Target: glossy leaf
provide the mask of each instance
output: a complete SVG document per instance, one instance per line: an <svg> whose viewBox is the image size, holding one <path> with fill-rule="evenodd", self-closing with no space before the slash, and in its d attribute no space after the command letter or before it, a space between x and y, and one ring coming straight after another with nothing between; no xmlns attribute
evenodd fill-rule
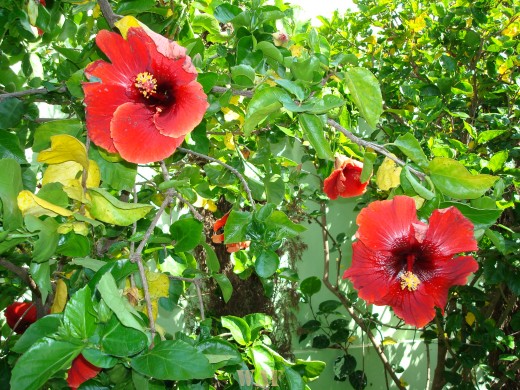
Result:
<svg viewBox="0 0 520 390"><path fill-rule="evenodd" d="M94 333L96 326L96 317L94 316L94 312L92 300L92 294L88 285L74 293L65 307L63 321L65 331L73 337L80 340L86 340Z"/></svg>
<svg viewBox="0 0 520 390"><path fill-rule="evenodd" d="M490 175L482 174L473 175L459 162L450 158L438 157L431 161L429 165L430 177L437 188L446 195L456 199L475 199L483 195L495 182L499 178Z"/></svg>
<svg viewBox="0 0 520 390"><path fill-rule="evenodd" d="M382 96L378 80L376 78L368 69L362 68L350 68L345 74L345 81L349 89L351 95L350 95L361 115L372 128L376 128L378 120L383 112Z"/></svg>
<svg viewBox="0 0 520 390"><path fill-rule="evenodd" d="M319 292L321 288L322 284L321 280L317 277L316 276L312 276L303 280L300 284L300 291L304 294L310 297L311 296Z"/></svg>
<svg viewBox="0 0 520 390"><path fill-rule="evenodd" d="M271 276L275 273L278 268L280 261L279 257L276 252L269 250L263 251L257 256L255 263L255 268L256 272L259 276L263 278L267 278Z"/></svg>
<svg viewBox="0 0 520 390"><path fill-rule="evenodd" d="M47 315L30 325L20 338L12 348L13 351L22 354L26 351L39 340L43 338L51 335L57 332L59 327L62 325L62 319L60 315Z"/></svg>
<svg viewBox="0 0 520 390"><path fill-rule="evenodd" d="M188 251L193 249L199 244L201 235L202 234L203 226L201 222L193 218L185 218L177 221L173 223L170 227L170 232L174 241L174 248L177 252L181 252Z"/></svg>
<svg viewBox="0 0 520 390"><path fill-rule="evenodd" d="M242 357L236 346L220 338L214 337L202 341L197 344L196 348L205 355L214 370L216 370L226 366L236 365L242 363Z"/></svg>
<svg viewBox="0 0 520 390"><path fill-rule="evenodd" d="M247 345L251 340L251 331L247 322L243 319L239 317L233 316L223 316L221 319L222 326L230 331L235 341L241 345Z"/></svg>
<svg viewBox="0 0 520 390"><path fill-rule="evenodd" d="M117 318L116 316L113 316L109 322L104 326L101 337L101 346L107 354L120 357L133 356L146 348L148 340L145 334L140 331L130 328L125 327Z"/></svg>
<svg viewBox="0 0 520 390"><path fill-rule="evenodd" d="M222 296L225 302L227 303L231 297L233 292L233 286L227 276L223 274L219 274L217 273L212 275L212 276L217 282L222 293Z"/></svg>
<svg viewBox="0 0 520 390"><path fill-rule="evenodd" d="M426 167L428 164L428 160L425 154L418 141L412 133L406 133L396 138L393 144L397 146L408 158L422 167Z"/></svg>
<svg viewBox="0 0 520 390"><path fill-rule="evenodd" d="M131 360L131 365L133 369L144 375L161 380L182 380L203 379L212 377L214 373L209 361L203 353L184 341L180 340L165 340L156 344L153 349L147 351Z"/></svg>
<svg viewBox="0 0 520 390"><path fill-rule="evenodd" d="M21 164L27 163L24 152L21 147L18 138L15 134L2 130L0 130L0 161L3 159L12 159Z"/></svg>
<svg viewBox="0 0 520 390"><path fill-rule="evenodd" d="M13 159L0 159L0 198L2 206L1 210L3 219L2 218L3 224L5 230L13 230L21 227L23 222L22 215L18 207L17 198L19 192L23 189L21 169L19 164Z"/></svg>
<svg viewBox="0 0 520 390"><path fill-rule="evenodd" d="M230 213L224 228L224 235L226 244L241 242L246 241L246 234L248 225L252 219L252 214L248 212L245 212L233 210Z"/></svg>
<svg viewBox="0 0 520 390"><path fill-rule="evenodd" d="M299 122L305 136L315 150L319 158L327 160L334 160L334 155L331 150L329 143L325 137L324 125L321 119L315 115L305 114L299 114Z"/></svg>
<svg viewBox="0 0 520 390"><path fill-rule="evenodd" d="M265 88L255 93L248 105L247 108L243 130L245 135L249 136L259 123L261 123L268 115L278 111L282 107L282 103L279 101L284 97L290 97L284 90L274 87L276 88Z"/></svg>

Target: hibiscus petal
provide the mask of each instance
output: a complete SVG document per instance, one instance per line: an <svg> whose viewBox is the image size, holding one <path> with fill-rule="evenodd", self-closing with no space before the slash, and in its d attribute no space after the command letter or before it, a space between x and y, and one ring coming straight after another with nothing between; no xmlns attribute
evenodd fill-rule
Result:
<svg viewBox="0 0 520 390"><path fill-rule="evenodd" d="M431 296L435 303L435 306L439 307L443 312L447 302L448 294L450 287L456 285L465 285L467 282L467 277L472 273L476 272L479 267L477 262L472 256L463 256L445 260L438 260L435 265L435 268L433 272L434 276L429 279L424 281L422 284L427 294Z"/></svg>
<svg viewBox="0 0 520 390"><path fill-rule="evenodd" d="M184 137L174 138L162 135L153 124L153 112L142 104L134 103L125 103L117 108L111 123L111 134L116 148L122 158L130 162L139 163L147 163L157 161L170 156L178 146L182 144Z"/></svg>
<svg viewBox="0 0 520 390"><path fill-rule="evenodd" d="M335 200L339 196L339 192L337 188L337 184L339 177L342 173L342 171L338 169L339 170L334 170L329 177L327 177L324 181L324 187L323 191L331 200Z"/></svg>
<svg viewBox="0 0 520 390"><path fill-rule="evenodd" d="M386 303L379 303L381 298L385 296L390 288L395 285L400 285L399 279L397 278L398 270L394 269L392 259L389 252L375 251L365 245L360 240L352 244L353 255L351 267L344 273L343 278L348 278L352 283L355 289L358 290L359 297L370 303L383 304Z"/></svg>
<svg viewBox="0 0 520 390"><path fill-rule="evenodd" d="M360 226L355 236L366 245L374 250L383 250L390 251L393 249L407 245L411 240L415 240L413 229L411 229L412 224L419 222L416 215L416 208L413 198L405 196L397 196L391 200L376 201L369 204L366 208L362 209L355 222Z"/></svg>
<svg viewBox="0 0 520 390"><path fill-rule="evenodd" d="M396 315L402 319L408 324L415 326L419 328L423 327L434 319L436 313L434 308L435 304L433 298L425 287L423 283L421 283L417 290L411 291L407 289L401 289L400 284L395 284L380 301L377 305L388 305L392 307Z"/></svg>
<svg viewBox="0 0 520 390"><path fill-rule="evenodd" d="M101 368L95 366L89 362L81 354L76 357L72 363L71 367L68 372L67 382L72 389L76 389L83 383L90 379L95 377L101 370Z"/></svg>
<svg viewBox="0 0 520 390"><path fill-rule="evenodd" d="M95 144L107 150L108 152L115 153L116 151L113 141L110 135L110 123L117 108L129 100L124 93L125 89L119 85L109 85L101 83L85 83L83 86L85 97L84 101L86 106L86 126L88 131L88 135Z"/></svg>
<svg viewBox="0 0 520 390"><path fill-rule="evenodd" d="M229 216L230 212L227 213L219 219L215 221L213 228L214 232L217 232L219 229L224 227L226 223Z"/></svg>
<svg viewBox="0 0 520 390"><path fill-rule="evenodd" d="M450 207L445 209L435 210L430 218L429 227L423 242L424 247L429 249L429 251L438 253L444 256L451 256L461 252L474 251L478 249L477 243L474 237L474 229L473 225L459 210L454 207Z"/></svg>
<svg viewBox="0 0 520 390"><path fill-rule="evenodd" d="M125 91L130 92L134 83L135 75L133 78L129 78L126 74L120 72L111 64L101 60L98 60L88 65L85 69L85 74L90 81L94 78L101 80L103 85L115 85L120 86L125 88ZM82 85L90 85L88 82Z"/></svg>
<svg viewBox="0 0 520 390"><path fill-rule="evenodd" d="M107 55L115 69L121 76L133 82L137 74L148 70L150 63L150 57L146 43L142 40L138 38L130 36L126 40L118 34L104 30L100 30L96 37L96 42L99 48Z"/></svg>
<svg viewBox="0 0 520 390"><path fill-rule="evenodd" d="M164 135L175 137L183 137L194 129L201 121L208 107L207 98L200 84L195 81L189 84L175 87L174 92L175 102L161 112L157 112L154 118L155 123L160 132Z"/></svg>
<svg viewBox="0 0 520 390"><path fill-rule="evenodd" d="M368 181L361 183L360 178L362 170L362 164L357 161L349 158L342 170L342 180L341 182L342 186L337 186L341 197L353 197L361 195L365 192L367 187Z"/></svg>

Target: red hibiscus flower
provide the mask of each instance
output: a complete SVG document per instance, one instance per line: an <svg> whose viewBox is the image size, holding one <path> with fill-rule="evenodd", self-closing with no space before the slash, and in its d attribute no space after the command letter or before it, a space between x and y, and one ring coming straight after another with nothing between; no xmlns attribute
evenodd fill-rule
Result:
<svg viewBox="0 0 520 390"><path fill-rule="evenodd" d="M186 49L160 35L141 27L130 27L125 38L115 33L103 30L98 33L96 40L98 47L107 55L111 63L100 60L94 62L85 69L86 76L92 82L82 84L85 93L86 117L86 125L89 136L95 144L112 153L118 152L124 160L136 163L147 163L156 161L169 157L183 141L186 135L200 123L208 106L207 98L200 84L195 81L197 73L186 53Z"/></svg>
<svg viewBox="0 0 520 390"><path fill-rule="evenodd" d="M226 244L226 249L228 253L232 253L244 249L248 248L250 244L250 241L246 241L244 242ZM229 211L221 218L216 221L213 228L214 232L217 233L221 228L223 229L226 223L229 216ZM213 243L224 243L224 233L220 234L213 234L212 239Z"/></svg>
<svg viewBox="0 0 520 390"><path fill-rule="evenodd" d="M37 318L37 310L35 305L31 302L15 302L10 305L6 308L4 313L6 321L9 326L15 333L19 334L23 334L32 323L36 322Z"/></svg>
<svg viewBox="0 0 520 390"><path fill-rule="evenodd" d="M67 382L71 389L75 390L83 383L92 378L96 377L101 370L102 369L93 365L89 362L80 354L74 360L71 367L68 372Z"/></svg>
<svg viewBox="0 0 520 390"><path fill-rule="evenodd" d="M457 253L478 250L474 236L472 223L467 219L454 207L433 211L428 225L417 219L414 199L406 196L397 196L392 200L376 201L361 211L357 218L358 230L356 234L358 240L353 245L353 257L351 266L342 277L350 279L362 299L373 304L391 306L396 314L407 323L422 328L435 317L435 307L441 308L442 313L447 302L448 291L451 286L465 284L468 275L478 270L478 265L472 256L453 257Z"/></svg>
<svg viewBox="0 0 520 390"><path fill-rule="evenodd" d="M363 168L363 164L356 160L343 156L338 156L335 161L335 170L324 181L324 191L331 200L335 200L338 196L345 197L352 197L362 195L366 190L369 180L361 184L360 177Z"/></svg>

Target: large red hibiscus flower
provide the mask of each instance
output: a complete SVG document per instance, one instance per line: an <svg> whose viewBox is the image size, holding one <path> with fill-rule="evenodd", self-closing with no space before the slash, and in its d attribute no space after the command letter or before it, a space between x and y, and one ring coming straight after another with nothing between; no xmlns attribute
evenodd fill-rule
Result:
<svg viewBox="0 0 520 390"><path fill-rule="evenodd" d="M394 199L374 202L360 212L357 218L358 229L356 236L358 240L353 245L353 258L351 267L344 273L344 278L348 278L358 291L361 298L370 303L391 306L396 314L407 323L422 328L435 317L435 307L441 308L442 313L447 302L448 291L451 286L465 284L468 275L478 269L478 264L472 256L454 256L459 253L478 250L474 236L472 223L453 207L433 211L428 225L417 219L414 199L406 196L396 196Z"/></svg>
<svg viewBox="0 0 520 390"><path fill-rule="evenodd" d="M200 123L208 106L207 97L196 79L197 73L183 47L143 27L130 27L126 33L126 40L118 34L104 30L99 32L96 38L97 46L109 57L111 64L99 59L86 67L85 74L91 82L82 84L85 94L86 116L86 125L89 136L94 143L112 153L118 152L124 160L136 163L147 163L156 161L169 157L183 141L186 135Z"/></svg>
<svg viewBox="0 0 520 390"><path fill-rule="evenodd" d="M335 161L335 168L331 175L324 180L324 192L331 200L335 200L338 196L345 197L353 197L361 195L366 191L368 181L361 183L360 178L363 167L362 163L354 159L343 156L338 156Z"/></svg>

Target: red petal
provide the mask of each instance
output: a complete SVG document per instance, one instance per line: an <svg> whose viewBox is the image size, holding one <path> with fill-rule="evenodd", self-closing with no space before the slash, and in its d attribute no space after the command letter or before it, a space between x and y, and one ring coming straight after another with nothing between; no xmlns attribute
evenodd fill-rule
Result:
<svg viewBox="0 0 520 390"><path fill-rule="evenodd" d="M71 367L68 372L67 382L72 389L76 389L83 383L90 379L95 377L102 369L93 365L89 362L80 354L74 360Z"/></svg>
<svg viewBox="0 0 520 390"><path fill-rule="evenodd" d="M362 195L366 190L367 184L368 186L368 181L361 183L360 178L363 166L362 163L352 159L348 159L344 166L342 171L343 177L342 186L343 188L340 192L340 196L345 197L352 197Z"/></svg>
<svg viewBox="0 0 520 390"><path fill-rule="evenodd" d="M365 245L360 240L352 244L353 255L351 267L344 273L343 278L348 278L359 293L359 297L370 303L383 304L379 303L380 299L386 295L391 286L399 283L396 273L399 272L392 268L392 259L387 252L375 251Z"/></svg>
<svg viewBox="0 0 520 390"><path fill-rule="evenodd" d="M199 83L195 82L189 84L177 87L174 90L175 102L161 112L156 113L154 120L157 127L163 135L167 135L173 137L183 137L194 129L201 121L209 105L207 101L207 97Z"/></svg>
<svg viewBox="0 0 520 390"><path fill-rule="evenodd" d="M102 60L98 60L88 65L85 69L85 74L89 80L91 80L96 83L100 82L104 85L111 85L124 87L124 93L123 95L134 90L132 87L135 79L135 75L131 78L125 74L120 72L115 66ZM92 80L94 78L100 79L100 81ZM89 83L85 83L84 85L89 85Z"/></svg>
<svg viewBox="0 0 520 390"><path fill-rule="evenodd" d="M402 319L408 324L415 326L419 328L424 326L434 319L436 313L434 306L435 306L434 299L429 293L424 283L421 283L416 291L410 291L406 289L401 289L400 283L396 283L392 287L378 304L383 304L391 306L393 309L395 314Z"/></svg>
<svg viewBox="0 0 520 390"><path fill-rule="evenodd" d="M220 228L224 227L226 223L229 216L230 212L228 212L222 217L216 221L213 228L214 232L217 232Z"/></svg>
<svg viewBox="0 0 520 390"><path fill-rule="evenodd" d="M443 256L451 256L460 252L473 251L478 249L477 243L474 237L474 226L459 210L454 207L450 207L446 209L436 210L433 212L429 222L429 227L424 240L424 246L429 248L433 252L439 253Z"/></svg>
<svg viewBox="0 0 520 390"><path fill-rule="evenodd" d="M391 200L377 201L371 203L359 213L356 222L360 226L355 236L367 246L374 250L390 251L400 245L405 244L414 238L414 232L411 224L419 222L416 215L415 203L413 198L405 196L397 196Z"/></svg>
<svg viewBox="0 0 520 390"><path fill-rule="evenodd" d="M130 162L137 163L148 163L157 161L169 157L183 141L184 137L176 138L168 137L161 134L154 125L152 120L153 114L146 106L136 103L125 103L117 108L111 123L111 134L115 147L122 158Z"/></svg>
<svg viewBox="0 0 520 390"><path fill-rule="evenodd" d="M5 309L4 315L7 323L10 328L14 330L15 333L19 334L23 334L32 323L36 322L37 318L37 313L36 306L31 302L14 302ZM20 321L20 319L23 315L23 317Z"/></svg>
<svg viewBox="0 0 520 390"><path fill-rule="evenodd" d="M115 70L120 76L132 81L140 73L148 70L150 63L150 57L146 43L143 39L138 38L129 35L126 40L118 34L105 30L101 30L96 37L96 42L98 46L107 56L110 60Z"/></svg>
<svg viewBox="0 0 520 390"><path fill-rule="evenodd" d="M94 143L112 153L117 152L110 134L110 124L113 117L114 113L119 106L129 101L128 97L126 96L124 87L117 85L112 85L100 83L84 83L83 88L85 93L86 115L86 126L89 136Z"/></svg>
<svg viewBox="0 0 520 390"><path fill-rule="evenodd" d="M476 272L479 268L478 264L474 258L470 256L464 256L446 260L442 259L435 262L434 277L423 282L426 293L431 296L435 303L443 312L446 305L448 294L450 287L456 285L465 285L467 282L467 277L472 273Z"/></svg>
<svg viewBox="0 0 520 390"><path fill-rule="evenodd" d="M337 185L340 175L341 177L342 171L338 169L339 170L334 170L329 177L327 177L324 181L324 187L323 191L331 200L335 200L339 196L338 185Z"/></svg>
<svg viewBox="0 0 520 390"><path fill-rule="evenodd" d="M224 234L214 234L212 237L212 242L218 244L223 243L224 241Z"/></svg>

